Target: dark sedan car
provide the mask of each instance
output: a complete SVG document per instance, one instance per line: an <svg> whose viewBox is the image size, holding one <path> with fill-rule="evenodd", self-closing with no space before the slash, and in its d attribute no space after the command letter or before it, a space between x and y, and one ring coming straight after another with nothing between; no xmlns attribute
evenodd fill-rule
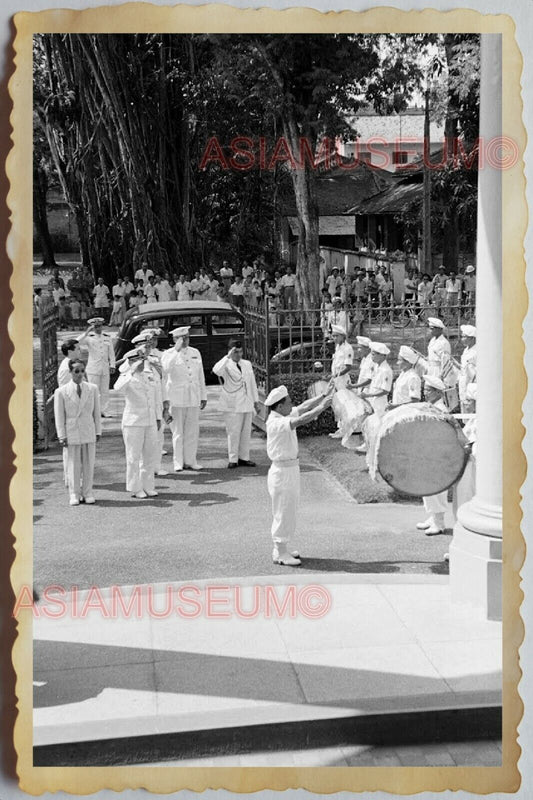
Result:
<svg viewBox="0 0 533 800"><path fill-rule="evenodd" d="M171 301L163 303L144 304L128 311L115 341L115 355L118 362L133 347L132 340L142 329L149 327L160 328L163 333L158 337L157 348L163 351L174 345L170 331L180 326L190 326L190 344L201 352L205 375L210 376L213 365L227 353L228 338L233 335L242 336L244 331L244 319L242 314L229 303L200 301Z"/></svg>

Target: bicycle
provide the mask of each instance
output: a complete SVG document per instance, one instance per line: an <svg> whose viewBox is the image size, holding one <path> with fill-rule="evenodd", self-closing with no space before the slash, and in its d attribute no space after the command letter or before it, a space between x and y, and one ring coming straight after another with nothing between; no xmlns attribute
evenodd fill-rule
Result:
<svg viewBox="0 0 533 800"><path fill-rule="evenodd" d="M414 327L419 324L425 326L432 310L431 306L420 306L413 300L409 300L403 305L395 306L392 311L392 322L393 326L403 328L413 323Z"/></svg>

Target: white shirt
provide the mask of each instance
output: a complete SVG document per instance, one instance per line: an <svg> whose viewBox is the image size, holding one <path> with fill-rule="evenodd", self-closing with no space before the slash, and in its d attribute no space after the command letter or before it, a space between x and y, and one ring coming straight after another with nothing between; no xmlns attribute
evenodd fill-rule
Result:
<svg viewBox="0 0 533 800"><path fill-rule="evenodd" d="M333 297L336 293L336 289L342 285L342 280L339 275L335 276L331 275L326 279L326 286L330 295Z"/></svg>
<svg viewBox="0 0 533 800"><path fill-rule="evenodd" d="M253 412L255 403L259 400L255 378L251 362L242 358L238 363L226 355L213 366L213 372L223 379L220 401L220 411L243 413Z"/></svg>
<svg viewBox="0 0 533 800"><path fill-rule="evenodd" d="M206 289L206 285L202 277L197 278L193 278L190 283L190 291L195 295L203 294Z"/></svg>
<svg viewBox="0 0 533 800"><path fill-rule="evenodd" d="M275 411L270 412L266 423L267 441L267 454L271 461L284 461L296 459L298 456L298 442L296 430L291 428L290 424L292 419L299 416L297 412L294 408L289 416L284 416Z"/></svg>
<svg viewBox="0 0 533 800"><path fill-rule="evenodd" d="M112 287L112 294L113 298L117 295L121 296L120 297L124 296L126 289L125 291L125 287L122 283L122 285L117 284Z"/></svg>
<svg viewBox="0 0 533 800"><path fill-rule="evenodd" d="M332 376L337 379L335 381L335 386L337 389L344 388L351 383L349 372L341 376L339 374L345 366L353 366L354 354L353 347L345 340L342 344L337 344L332 361Z"/></svg>
<svg viewBox="0 0 533 800"><path fill-rule="evenodd" d="M449 279L446 282L446 291L449 293L459 293L461 288L461 280L457 278L455 280Z"/></svg>
<svg viewBox="0 0 533 800"><path fill-rule="evenodd" d="M253 267L249 266L244 266L242 269L242 275L243 279L253 274L255 272L254 271Z"/></svg>
<svg viewBox="0 0 533 800"><path fill-rule="evenodd" d="M164 401L169 401L171 407L192 407L199 406L201 401L207 401L207 395L201 353L195 348L190 346L177 351L174 347L164 352L161 361L163 371L162 384Z"/></svg>
<svg viewBox="0 0 533 800"><path fill-rule="evenodd" d="M400 373L394 384L392 399L392 404L397 405L405 404L414 401L420 401L421 397L421 379L414 369L408 369Z"/></svg>
<svg viewBox="0 0 533 800"><path fill-rule="evenodd" d="M191 288L190 284L186 281L184 282L178 281L175 286L176 295L178 301L186 301L190 299L190 292Z"/></svg>
<svg viewBox="0 0 533 800"><path fill-rule="evenodd" d="M367 391L371 393L377 391L386 391L387 393L378 397L367 397L377 415L382 416L385 412L388 402L387 394L392 388L392 380L393 376L391 367L385 359L381 364L375 364L375 370Z"/></svg>
<svg viewBox="0 0 533 800"><path fill-rule="evenodd" d="M161 281L157 285L158 298L159 302L166 302L170 300L170 295L171 287L169 282L165 279Z"/></svg>
<svg viewBox="0 0 533 800"><path fill-rule="evenodd" d="M428 345L428 374L438 376L440 375L445 358L451 356L451 347L449 341L442 335L438 337L433 336Z"/></svg>
<svg viewBox="0 0 533 800"><path fill-rule="evenodd" d="M296 284L296 276L293 274L284 274L280 280L280 286L287 288L294 288Z"/></svg>
<svg viewBox="0 0 533 800"><path fill-rule="evenodd" d="M231 267L222 267L220 270L220 275L222 278L229 277L233 277L233 271Z"/></svg>
<svg viewBox="0 0 533 800"><path fill-rule="evenodd" d="M375 371L376 365L372 358L371 353L369 353L361 359L358 379L357 383L362 383L368 380L371 381ZM366 387L362 390L364 390L369 387Z"/></svg>
<svg viewBox="0 0 533 800"><path fill-rule="evenodd" d="M149 303L157 302L158 299L156 285L153 285L149 283L143 287L143 292L146 299Z"/></svg>
<svg viewBox="0 0 533 800"><path fill-rule="evenodd" d="M148 281L148 278L154 275L153 271L149 268L145 271L141 268L135 272L134 279L138 280L142 279L145 285Z"/></svg>
<svg viewBox="0 0 533 800"><path fill-rule="evenodd" d="M418 284L418 301L421 303L427 303L433 291L433 286L430 282L426 283L423 281Z"/></svg>
<svg viewBox="0 0 533 800"><path fill-rule="evenodd" d="M104 374L109 371L110 367L115 367L115 356L112 342L109 336L104 333L98 334L92 332L87 335L82 335L78 340L80 344L84 344L88 350L88 359L86 368L87 374Z"/></svg>
<svg viewBox="0 0 533 800"><path fill-rule="evenodd" d="M93 288L93 294L95 298L94 307L97 308L107 308L109 304L109 290L107 286L98 284Z"/></svg>
<svg viewBox="0 0 533 800"><path fill-rule="evenodd" d="M244 295L244 290L245 288L243 283L234 283L230 286L229 291L229 293L235 296L240 296Z"/></svg>
<svg viewBox="0 0 533 800"><path fill-rule="evenodd" d="M122 392L125 397L125 405L122 420L122 427L137 426L147 427L156 425L156 421L161 418L162 403L161 398L161 384L155 368L146 360L142 371L128 369L120 375L115 385L115 389Z"/></svg>

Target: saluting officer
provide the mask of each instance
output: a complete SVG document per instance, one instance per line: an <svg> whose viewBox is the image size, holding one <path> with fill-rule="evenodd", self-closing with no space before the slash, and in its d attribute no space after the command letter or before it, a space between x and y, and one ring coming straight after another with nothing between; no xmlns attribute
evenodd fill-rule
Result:
<svg viewBox="0 0 533 800"><path fill-rule="evenodd" d="M421 379L414 367L419 358L418 353L408 346L402 345L399 350L397 363L401 370L394 384L393 388L392 401L389 407L389 410L398 406L413 402L419 402L421 399Z"/></svg>
<svg viewBox="0 0 533 800"><path fill-rule="evenodd" d="M115 356L112 341L108 334L101 331L104 321L103 317L95 317L88 320L88 329L78 340L80 344L84 344L88 350L88 359L86 368L88 381L99 388L101 413L103 417L108 416L110 374L115 373Z"/></svg>
<svg viewBox="0 0 533 800"><path fill-rule="evenodd" d="M442 368L451 355L451 348L450 343L444 335L444 323L439 318L428 317L428 325L432 334L431 338L428 345L427 368L427 374L441 377Z"/></svg>
<svg viewBox="0 0 533 800"><path fill-rule="evenodd" d="M149 358L150 362L154 365L162 381L162 367L161 360L164 352L157 347L159 337L163 335L163 330L160 328L151 328L142 329L141 333L149 337L151 346ZM167 454L164 448L164 442L165 422L162 418L161 424L158 430L158 440L159 444L158 455L156 460L155 471L157 476L164 476L168 475L168 471L163 468L162 461L162 456Z"/></svg>
<svg viewBox="0 0 533 800"><path fill-rule="evenodd" d="M206 407L207 397L202 359L199 350L189 346L189 326L182 326L171 331L174 341L174 347L164 353L161 360L163 373L163 394L164 408L163 417L170 425L172 432L174 471L178 472L187 469L199 470L203 468L197 461L197 453L199 434L199 413Z"/></svg>
<svg viewBox="0 0 533 800"><path fill-rule="evenodd" d="M260 408L257 386L251 362L242 358L243 350L241 341L233 337L228 343L229 350L227 355L218 361L213 367L214 374L218 376L222 383L222 389L220 397L220 407L223 412L228 441L228 468L232 469L239 466L252 467L256 464L250 460L250 445L253 411L259 412Z"/></svg>
<svg viewBox="0 0 533 800"><path fill-rule="evenodd" d="M461 411L463 414L472 413L475 407L475 403L468 395L468 388L470 384L474 383L476 379L477 367L476 328L471 325L461 325L460 329L462 334L461 338L465 346L461 356L461 367L458 385L459 395L461 406Z"/></svg>
<svg viewBox="0 0 533 800"><path fill-rule="evenodd" d="M161 423L162 411L161 380L156 368L149 358L151 346L149 337L142 334L131 341L139 346L126 354L124 363L120 367L120 375L114 387L125 395L125 404L122 421L122 430L126 453L126 489L136 498L141 499L157 496L154 479L158 447L157 431Z"/></svg>

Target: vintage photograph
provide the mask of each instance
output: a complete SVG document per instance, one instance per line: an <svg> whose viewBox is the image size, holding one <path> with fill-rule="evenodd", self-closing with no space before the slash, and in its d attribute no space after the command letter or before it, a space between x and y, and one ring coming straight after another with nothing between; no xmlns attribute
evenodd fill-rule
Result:
<svg viewBox="0 0 533 800"><path fill-rule="evenodd" d="M18 591L16 614L33 602L33 765L37 767L502 767L502 175L519 162L519 144L502 134L502 36L497 33L41 33L33 34L33 583Z"/></svg>

